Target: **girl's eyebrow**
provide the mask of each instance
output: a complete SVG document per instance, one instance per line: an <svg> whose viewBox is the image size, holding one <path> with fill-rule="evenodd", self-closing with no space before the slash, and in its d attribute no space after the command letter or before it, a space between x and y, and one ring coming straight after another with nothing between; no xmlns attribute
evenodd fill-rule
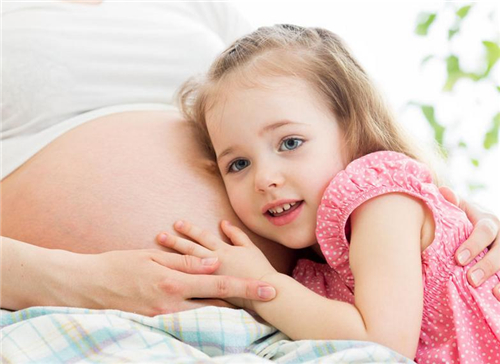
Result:
<svg viewBox="0 0 500 364"><path fill-rule="evenodd" d="M309 125L304 123L296 122L289 120L279 120L281 121L274 122L263 127L258 134L259 136L263 136L263 133L264 134L277 129L284 126L289 125L294 125L309 126ZM218 161L227 155L233 153L234 149L234 147L230 146L232 147L227 148L216 157Z"/></svg>
<svg viewBox="0 0 500 364"><path fill-rule="evenodd" d="M289 120L279 120L281 121L274 122L263 127L259 133L258 135L261 136L266 133L287 125L293 124L294 125L305 125L307 126L308 124L301 123Z"/></svg>
<svg viewBox="0 0 500 364"><path fill-rule="evenodd" d="M221 152L219 156L216 156L217 161L218 161L227 155L233 153L233 149L235 148L232 147L230 147L226 149L222 152Z"/></svg>

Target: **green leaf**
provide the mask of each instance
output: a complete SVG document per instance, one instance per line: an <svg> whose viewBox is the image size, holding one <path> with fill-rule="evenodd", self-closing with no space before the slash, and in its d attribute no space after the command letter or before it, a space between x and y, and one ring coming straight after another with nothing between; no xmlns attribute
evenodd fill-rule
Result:
<svg viewBox="0 0 500 364"><path fill-rule="evenodd" d="M496 86L497 91L500 92L500 86Z"/></svg>
<svg viewBox="0 0 500 364"><path fill-rule="evenodd" d="M475 167L479 167L479 160L474 158L471 158L471 162Z"/></svg>
<svg viewBox="0 0 500 364"><path fill-rule="evenodd" d="M499 59L500 57L500 48L499 44L494 42L488 41L484 41L482 42L486 49L486 56L487 68L485 72L483 77L486 77L489 73L490 71Z"/></svg>
<svg viewBox="0 0 500 364"><path fill-rule="evenodd" d="M485 135L483 145L484 149L488 150L497 144L498 144L498 138L500 126L500 113L497 113L493 119L492 118L492 123L491 127Z"/></svg>
<svg viewBox="0 0 500 364"><path fill-rule="evenodd" d="M432 55L427 55L427 56L423 58L420 64L421 68L422 67L429 61L433 58L435 57L435 56L431 54Z"/></svg>
<svg viewBox="0 0 500 364"><path fill-rule="evenodd" d="M460 65L459 59L456 55L451 55L446 59L447 65L447 72L448 76L445 84L442 91L448 92L452 90L457 81L458 81L462 78L467 78L472 80L476 82L486 77L488 74L480 74L472 72L465 72L461 70Z"/></svg>
<svg viewBox="0 0 500 364"><path fill-rule="evenodd" d="M470 79L475 82L476 82L486 77L487 75L483 73L484 74L479 74L471 72L467 73L463 73L462 76Z"/></svg>
<svg viewBox="0 0 500 364"><path fill-rule="evenodd" d="M461 72L459 63L459 59L458 57L454 55L451 55L446 59L447 63L447 70L450 75L450 73L452 74L459 73Z"/></svg>
<svg viewBox="0 0 500 364"><path fill-rule="evenodd" d="M461 140L458 145L459 148L463 148L465 149L467 148L467 144L462 140Z"/></svg>
<svg viewBox="0 0 500 364"><path fill-rule="evenodd" d="M436 120L435 115L435 110L433 106L427 105L420 105L421 110L425 117L427 121L433 130L434 132L434 138L438 144L441 150L446 157L447 152L444 146L444 133L446 129Z"/></svg>
<svg viewBox="0 0 500 364"><path fill-rule="evenodd" d="M468 14L472 6L473 5L466 5L468 6L464 6L457 10L456 14L460 19L464 19Z"/></svg>
<svg viewBox="0 0 500 364"><path fill-rule="evenodd" d="M450 40L459 32L459 28L457 27L458 28L449 29L448 32L448 40Z"/></svg>
<svg viewBox="0 0 500 364"><path fill-rule="evenodd" d="M460 68L459 62L459 58L455 55L451 55L446 59L447 65L447 69L448 77L446 82L443 88L444 91L451 91L457 81L465 75Z"/></svg>
<svg viewBox="0 0 500 364"><path fill-rule="evenodd" d="M420 13L418 17L418 22L415 31L416 34L421 36L425 36L428 34L429 28L435 20L437 15L435 14L437 13Z"/></svg>
<svg viewBox="0 0 500 364"><path fill-rule="evenodd" d="M485 189L487 187L483 184L477 183L469 183L468 185L469 191L473 192L479 190Z"/></svg>

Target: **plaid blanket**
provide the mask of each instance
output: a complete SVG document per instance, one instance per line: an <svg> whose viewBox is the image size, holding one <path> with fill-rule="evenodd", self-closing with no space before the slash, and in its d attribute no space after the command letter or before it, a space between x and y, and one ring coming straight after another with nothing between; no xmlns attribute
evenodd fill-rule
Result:
<svg viewBox="0 0 500 364"><path fill-rule="evenodd" d="M33 307L28 309L13 312L1 310L0 338L1 342L1 363L77 363L81 362L104 363L231 363L385 363L414 363L404 357L382 346L370 342L348 341L315 341L311 340L293 341L259 318L243 310L214 307L205 307L200 309L153 317L148 317L116 310L96 310L54 307Z"/></svg>

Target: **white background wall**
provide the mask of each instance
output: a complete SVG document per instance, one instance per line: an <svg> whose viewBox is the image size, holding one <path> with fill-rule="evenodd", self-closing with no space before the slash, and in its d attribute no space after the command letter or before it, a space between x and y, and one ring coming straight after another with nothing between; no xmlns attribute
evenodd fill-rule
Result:
<svg viewBox="0 0 500 364"><path fill-rule="evenodd" d="M421 67L421 60L430 53L444 53L448 46L444 35L454 18L452 8L466 5L472 2L410 1L281 1L273 0L269 1L231 1L246 16L254 27L283 23L324 27L335 32L345 39L355 55L385 94L401 122L421 139L430 141L432 134L419 109L407 106L410 100L437 104L439 108L437 116L440 122L453 127L459 117L467 121L458 131L455 127L452 133L457 137L464 137L477 147L473 149L474 156L482 156L482 137L489 126L491 117L500 109L500 94L487 85L477 86L467 81L459 82L452 94L444 95L441 90L447 76L442 62L429 62L425 67ZM450 170L446 172L449 182L462 197L467 197L492 210L500 217L500 150L498 146L482 162L479 168L475 168L462 156L458 155L450 161ZM462 32L456 38L456 51L464 68L477 66L479 58L483 52L480 40L490 39L496 34L497 40L500 33L500 2L482 1L474 4L462 28ZM414 34L418 14L423 11L432 12L447 7L451 8L435 22L428 37L419 37ZM472 194L466 187L467 182L482 183L487 188ZM496 85L500 85L500 64L494 70ZM492 21L488 19L492 11L496 11L496 20Z"/></svg>

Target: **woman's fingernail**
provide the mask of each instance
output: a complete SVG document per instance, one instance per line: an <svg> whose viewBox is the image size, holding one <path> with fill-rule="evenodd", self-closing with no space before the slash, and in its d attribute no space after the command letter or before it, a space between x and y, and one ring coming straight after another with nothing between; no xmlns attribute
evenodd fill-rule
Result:
<svg viewBox="0 0 500 364"><path fill-rule="evenodd" d="M483 278L484 274L484 273L482 269L477 269L471 273L471 278L473 282L476 286L479 285L480 280Z"/></svg>
<svg viewBox="0 0 500 364"><path fill-rule="evenodd" d="M159 242L164 243L166 242L167 238L167 234L165 233L161 233L158 238Z"/></svg>
<svg viewBox="0 0 500 364"><path fill-rule="evenodd" d="M464 264L470 256L470 251L467 249L466 249L462 251L458 256L459 263Z"/></svg>
<svg viewBox="0 0 500 364"><path fill-rule="evenodd" d="M218 259L217 257L212 257L208 258L204 258L201 260L202 264L202 265L209 266L210 266L216 263Z"/></svg>
<svg viewBox="0 0 500 364"><path fill-rule="evenodd" d="M177 228L180 229L182 228L184 224L183 221L178 221L173 225Z"/></svg>
<svg viewBox="0 0 500 364"><path fill-rule="evenodd" d="M265 287L259 287L258 290L258 296L263 299L270 299L275 297L276 295L276 291L273 287L267 286L263 286Z"/></svg>

